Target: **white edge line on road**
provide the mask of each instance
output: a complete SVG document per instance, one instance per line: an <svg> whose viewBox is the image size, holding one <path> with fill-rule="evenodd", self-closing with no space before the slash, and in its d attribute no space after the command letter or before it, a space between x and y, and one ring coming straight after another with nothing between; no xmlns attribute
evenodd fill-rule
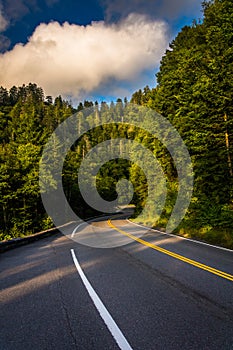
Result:
<svg viewBox="0 0 233 350"><path fill-rule="evenodd" d="M74 237L75 234L77 229L81 226L87 223L85 222L82 223L75 227L71 235L71 237Z"/></svg>
<svg viewBox="0 0 233 350"><path fill-rule="evenodd" d="M74 263L83 283L87 290L89 295L94 303L94 304L103 320L121 350L133 350L121 331L104 305L103 303L95 291L85 275L79 263L75 254L74 249L71 249L71 253Z"/></svg>
<svg viewBox="0 0 233 350"><path fill-rule="evenodd" d="M218 249L219 249L233 253L233 250L226 248L209 244L204 242L195 240L188 238L173 234L168 233L161 231L148 227L138 224L133 222L128 219L125 220L132 224L143 228L148 228L148 230L150 230L161 233L165 235L166 235L179 238L183 240L185 240L190 241L195 243L204 245Z"/></svg>
<svg viewBox="0 0 233 350"><path fill-rule="evenodd" d="M76 230L83 225L87 224L88 225L89 220L91 223L93 219L94 222L96 218L97 219L101 218L101 217L99 216L95 216L97 217L92 217L90 218L86 221L81 223L75 227L73 231L72 230L71 238L73 238L76 232ZM104 216L102 217L103 219L105 218L109 218L109 216Z"/></svg>

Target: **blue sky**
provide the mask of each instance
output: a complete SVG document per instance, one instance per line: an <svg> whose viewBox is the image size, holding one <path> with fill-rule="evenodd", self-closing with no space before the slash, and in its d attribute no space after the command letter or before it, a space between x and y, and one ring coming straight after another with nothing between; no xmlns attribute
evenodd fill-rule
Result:
<svg viewBox="0 0 233 350"><path fill-rule="evenodd" d="M47 95L58 95L75 100L89 99L108 100L126 96L129 98L134 91L148 84L151 87L155 85L155 74L158 69L160 60L169 43L183 26L191 24L193 20L201 18L201 0L136 0L88 0L84 1L58 0L0 0L0 84L8 88L31 81L36 83L44 88Z"/></svg>

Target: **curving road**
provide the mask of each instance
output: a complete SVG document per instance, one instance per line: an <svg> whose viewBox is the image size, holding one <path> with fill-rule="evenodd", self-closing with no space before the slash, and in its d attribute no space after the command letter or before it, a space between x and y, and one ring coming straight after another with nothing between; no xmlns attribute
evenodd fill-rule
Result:
<svg viewBox="0 0 233 350"><path fill-rule="evenodd" d="M151 230L147 231L119 216L111 219L107 218L96 220L86 227L77 224L70 228L66 235L72 236L73 240L61 234L3 253L0 258L1 276L1 299L0 350L48 350L53 349L60 350L108 350L112 349L137 350L171 349L210 350L233 349L233 252ZM95 247L83 245L90 244Z"/></svg>

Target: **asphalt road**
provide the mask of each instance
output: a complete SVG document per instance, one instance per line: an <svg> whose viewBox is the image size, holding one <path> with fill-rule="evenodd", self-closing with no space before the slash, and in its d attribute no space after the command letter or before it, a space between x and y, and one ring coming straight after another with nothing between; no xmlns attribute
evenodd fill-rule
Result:
<svg viewBox="0 0 233 350"><path fill-rule="evenodd" d="M56 235L4 253L0 256L1 281L0 350L53 350L105 350L118 349L150 350L157 349L224 350L233 349L233 279L233 252L216 248L154 231L143 232L141 228L126 221L115 218L109 222L103 219L92 223L91 227L74 225L67 234L73 235L77 242L61 234ZM88 242L96 246L106 246L102 248L86 246ZM133 235L138 241L126 235Z"/></svg>

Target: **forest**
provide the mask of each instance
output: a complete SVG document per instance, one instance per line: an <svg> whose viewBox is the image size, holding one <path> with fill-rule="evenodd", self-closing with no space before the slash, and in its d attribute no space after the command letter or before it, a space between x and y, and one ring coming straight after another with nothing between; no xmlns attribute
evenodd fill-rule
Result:
<svg viewBox="0 0 233 350"><path fill-rule="evenodd" d="M91 130L83 134L72 146L66 157L63 169L63 184L66 197L72 208L84 218L99 214L83 201L78 184L78 169L86 154L94 147L104 141L119 138L138 141L156 155L167 181L167 194L163 211L158 219L154 214L153 205L148 205L141 222L161 229L165 228L177 198L178 184L177 171L169 153L161 142L144 130L130 126L122 122L125 116L130 115L135 118L133 104L141 106L160 114L170 122L179 133L188 149L192 161L194 173L194 187L190 205L184 218L174 232L178 234L233 248L233 193L232 189L233 163L233 3L229 0L217 0L203 3L203 20L182 28L162 58L157 77L157 83L154 88L145 87L133 93L130 103L125 99L110 104L88 101L80 102L77 108L60 96L56 97L45 96L42 88L33 83L8 89L0 87L0 239L5 240L34 233L52 226L52 220L46 213L41 200L39 181L39 166L44 146L57 126L76 112L79 119L79 128L87 124ZM131 203L135 205L134 221L142 211L147 199L148 191L147 179L143 170L133 161L119 158L109 161L99 169L96 182L99 194L106 200L114 200L116 196L116 183L123 178L132 181L134 192ZM98 117L108 122L114 114L119 118L115 125L109 124L98 126ZM50 179L51 188L57 184Z"/></svg>

